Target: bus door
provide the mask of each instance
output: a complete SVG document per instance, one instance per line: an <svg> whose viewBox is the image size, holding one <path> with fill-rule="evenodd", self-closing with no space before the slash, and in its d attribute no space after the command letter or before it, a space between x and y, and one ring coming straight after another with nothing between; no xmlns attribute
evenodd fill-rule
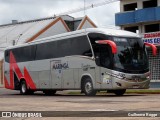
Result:
<svg viewBox="0 0 160 120"><path fill-rule="evenodd" d="M52 80L51 84L52 82L52 86L53 90L55 88L62 88L62 71L63 73L62 69L62 65L61 60L54 60L52 61L51 62L51 82Z"/></svg>
<svg viewBox="0 0 160 120"><path fill-rule="evenodd" d="M111 71L113 64L113 55L111 51L111 47L108 45L102 45L101 49L100 50L100 54L101 58L100 56L101 60L101 65L104 67L101 67L101 75L102 75L101 79L104 84L102 84L102 88L112 88L112 77L111 75L112 71Z"/></svg>
<svg viewBox="0 0 160 120"><path fill-rule="evenodd" d="M109 46L101 44L102 45L98 45L95 47L98 47L94 50L96 50L95 56L97 65L100 66L101 66L100 69L100 81L97 82L103 83L101 85L101 88L112 88L112 79L111 74L112 62L113 58L112 60L113 55L112 54Z"/></svg>

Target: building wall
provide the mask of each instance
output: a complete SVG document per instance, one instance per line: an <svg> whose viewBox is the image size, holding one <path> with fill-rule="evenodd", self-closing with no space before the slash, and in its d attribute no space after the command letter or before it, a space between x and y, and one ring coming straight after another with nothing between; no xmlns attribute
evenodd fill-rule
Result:
<svg viewBox="0 0 160 120"><path fill-rule="evenodd" d="M157 22L151 22L141 23L133 24L129 24L122 26L121 27L122 30L125 30L126 27L131 27L138 26L138 32L136 33L141 34L145 33L145 25L158 24L160 25L160 21L155 21ZM156 32L158 31L153 31Z"/></svg>
<svg viewBox="0 0 160 120"><path fill-rule="evenodd" d="M137 34L138 33L139 34L147 32L145 30L145 26L148 25L155 24L159 24L160 27L160 20L158 21L151 21L147 20L149 21L135 23L131 24L129 24L121 25L121 29L125 30L126 28L131 27L138 26ZM137 3L137 8L134 10L144 9L143 8L143 2L146 1L151 1L149 0L121 0L120 5L120 11L121 13L125 13L130 12L135 10L127 11L124 11L124 5L128 5L133 3ZM157 0L157 7L160 6L160 0ZM150 13L154 14L156 13L152 12ZM150 16L148 13L146 16ZM133 19L138 19L136 17ZM151 0L154 1L156 0ZM155 32L157 31L152 31ZM157 17L156 15L155 17Z"/></svg>
<svg viewBox="0 0 160 120"><path fill-rule="evenodd" d="M123 30L128 27L131 27L138 26L138 30L137 33L141 34L147 32L145 30L145 26L148 25L155 24L159 24L160 27L160 20L158 21L152 21L142 22L131 24L126 24L121 26L121 30L122 28ZM133 3L137 3L137 9L134 10L144 9L143 8L143 2L146 1L151 1L149 0L121 0L120 5L120 11L121 13L126 12L131 12L129 11L124 11L124 5L132 4ZM157 0L157 7L160 6L160 0ZM158 31L154 31L152 32L156 32ZM154 1L156 0L151 0ZM134 11L133 9L132 11Z"/></svg>
<svg viewBox="0 0 160 120"><path fill-rule="evenodd" d="M57 22L46 31L37 37L36 39L39 39L44 38L50 36L56 35L62 33L68 32L67 29L66 29L61 21L59 21ZM58 28L58 29L57 30L57 28Z"/></svg>
<svg viewBox="0 0 160 120"><path fill-rule="evenodd" d="M88 22L90 21L85 21L85 22L81 28L82 29L89 28L93 28L95 27Z"/></svg>
<svg viewBox="0 0 160 120"><path fill-rule="evenodd" d="M82 20L77 28L77 30L88 28L96 28L97 27L93 21L87 16L85 16Z"/></svg>

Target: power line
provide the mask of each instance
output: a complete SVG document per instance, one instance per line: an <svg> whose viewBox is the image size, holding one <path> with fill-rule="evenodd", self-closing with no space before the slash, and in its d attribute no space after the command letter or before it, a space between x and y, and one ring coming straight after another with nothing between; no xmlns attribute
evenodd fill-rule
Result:
<svg viewBox="0 0 160 120"><path fill-rule="evenodd" d="M66 12L60 13L55 15L58 16L63 15L70 14L83 11L85 12L85 10L86 10L97 7L101 6L115 2L119 1L121 0L106 0L106 1L93 4L86 6L85 5L85 0L84 1L84 7L73 9Z"/></svg>

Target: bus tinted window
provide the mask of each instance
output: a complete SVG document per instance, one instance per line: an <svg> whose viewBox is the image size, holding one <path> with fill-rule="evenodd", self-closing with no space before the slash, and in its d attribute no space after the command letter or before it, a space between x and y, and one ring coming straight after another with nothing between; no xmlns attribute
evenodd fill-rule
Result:
<svg viewBox="0 0 160 120"><path fill-rule="evenodd" d="M35 46L31 45L33 46L28 46L17 48L9 51L12 51L14 56L16 60L16 62L21 62L30 61L34 60L35 56L35 52L36 46Z"/></svg>
<svg viewBox="0 0 160 120"><path fill-rule="evenodd" d="M67 45L68 43L68 47L66 46L67 47L63 50L64 52L67 51L65 55L65 56L72 55L79 55L88 56L92 56L92 54L90 46L88 40L86 36L82 36L78 37L72 38L66 41L68 41Z"/></svg>
<svg viewBox="0 0 160 120"><path fill-rule="evenodd" d="M78 37L70 38L62 40L55 41L39 44L37 46L36 60L47 59L63 57L67 56L78 55L88 56L92 56L91 48L90 47L88 40L86 36L80 36Z"/></svg>
<svg viewBox="0 0 160 120"><path fill-rule="evenodd" d="M57 58L62 57L75 55L92 56L91 48L88 41L87 36L80 36L78 37L70 38L62 40L55 41L43 43L35 45L28 46L17 48L11 50L7 50L5 53L5 59L8 63L9 61L9 51L12 51L14 55L17 62L22 62L36 60L34 59L39 60L46 59ZM35 54L36 52L36 56Z"/></svg>
<svg viewBox="0 0 160 120"><path fill-rule="evenodd" d="M55 54L57 51L57 44L54 40L54 42L50 42L38 44L37 47L36 56L36 60L47 59L49 59L53 57L56 57L56 54Z"/></svg>

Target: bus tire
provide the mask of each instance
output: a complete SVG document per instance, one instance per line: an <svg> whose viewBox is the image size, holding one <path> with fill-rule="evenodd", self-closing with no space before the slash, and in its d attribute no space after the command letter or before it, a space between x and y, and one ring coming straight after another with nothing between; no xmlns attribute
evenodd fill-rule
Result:
<svg viewBox="0 0 160 120"><path fill-rule="evenodd" d="M123 89L119 90L115 90L113 91L115 95L120 96L122 96L126 91L126 89Z"/></svg>
<svg viewBox="0 0 160 120"><path fill-rule="evenodd" d="M57 90L45 90L42 92L46 95L55 95L56 91Z"/></svg>
<svg viewBox="0 0 160 120"><path fill-rule="evenodd" d="M85 94L87 96L95 96L97 91L95 90L94 90L92 81L91 80L88 76L87 78L85 78L82 82L82 90Z"/></svg>
<svg viewBox="0 0 160 120"><path fill-rule="evenodd" d="M29 90L28 90L26 82L23 80L22 82L21 80L20 87L20 94L25 95L29 93Z"/></svg>

